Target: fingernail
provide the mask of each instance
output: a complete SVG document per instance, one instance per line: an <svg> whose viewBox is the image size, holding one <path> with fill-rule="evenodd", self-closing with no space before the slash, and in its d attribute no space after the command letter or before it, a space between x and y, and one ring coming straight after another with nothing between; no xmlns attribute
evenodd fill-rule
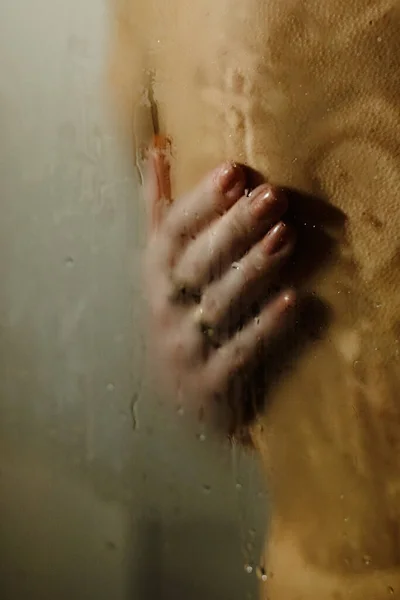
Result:
<svg viewBox="0 0 400 600"><path fill-rule="evenodd" d="M278 252L284 248L293 238L293 230L289 226L282 222L280 222L272 228L264 239L264 247L268 254L274 254Z"/></svg>
<svg viewBox="0 0 400 600"><path fill-rule="evenodd" d="M283 301L285 305L286 309L290 310L291 309L296 305L296 300L297 300L296 296L296 292L293 290L287 290L283 295Z"/></svg>
<svg viewBox="0 0 400 600"><path fill-rule="evenodd" d="M297 299L296 294L294 290L285 290L287 291L283 293L281 297L282 307L285 313L286 312L290 312L296 307Z"/></svg>
<svg viewBox="0 0 400 600"><path fill-rule="evenodd" d="M287 205L287 201L285 196L281 194L277 194L268 184L264 184L252 192L249 197L250 201L250 210L252 215L257 218L262 218L266 216L270 218L278 218L286 211Z"/></svg>
<svg viewBox="0 0 400 600"><path fill-rule="evenodd" d="M220 171L218 175L218 185L221 192L226 195L236 191L238 187L244 183L243 171L239 165L235 163L230 163L223 166Z"/></svg>

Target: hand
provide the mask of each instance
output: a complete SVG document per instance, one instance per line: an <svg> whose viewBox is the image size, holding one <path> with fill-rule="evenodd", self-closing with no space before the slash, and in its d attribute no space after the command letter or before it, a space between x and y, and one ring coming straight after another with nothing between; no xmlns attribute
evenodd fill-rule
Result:
<svg viewBox="0 0 400 600"><path fill-rule="evenodd" d="M150 152L147 169L146 190L149 218L149 229L145 260L145 280L156 361L154 367L158 379L161 374L178 403L186 410L193 409L200 416L232 435L248 411L246 404L252 372L264 349L268 349L286 326L296 300L295 291L288 289L271 296L271 289L281 268L293 249L295 238L294 231L281 220L287 208L286 196L268 184L262 184L246 195L246 169L236 164L227 163L214 170L194 189L172 203L169 176L169 165L163 151L158 148Z"/></svg>

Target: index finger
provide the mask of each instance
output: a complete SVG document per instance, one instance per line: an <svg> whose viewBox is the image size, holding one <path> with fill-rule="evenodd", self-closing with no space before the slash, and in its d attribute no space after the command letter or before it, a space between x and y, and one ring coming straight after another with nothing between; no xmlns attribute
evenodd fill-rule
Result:
<svg viewBox="0 0 400 600"><path fill-rule="evenodd" d="M168 217L166 224L172 237L179 239L181 235L189 232L193 234L197 233L212 221L224 213L241 197L245 190L246 180L244 169L241 165L233 162L227 162L211 172L193 189L176 202Z"/></svg>

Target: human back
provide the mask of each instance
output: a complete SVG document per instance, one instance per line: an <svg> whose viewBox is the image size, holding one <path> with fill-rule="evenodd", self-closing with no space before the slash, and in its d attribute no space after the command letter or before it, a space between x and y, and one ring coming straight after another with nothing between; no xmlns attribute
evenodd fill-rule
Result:
<svg viewBox="0 0 400 600"><path fill-rule="evenodd" d="M303 291L317 295L331 311L330 324L290 362L290 370L268 391L268 405L250 431L264 463L273 499L270 540L266 552L266 571L273 574L267 585L270 599L315 598L383 598L392 592L400 597L399 536L399 383L398 344L400 305L399 235L400 144L400 3L396 0L327 0L321 3L292 0L235 0L165 3L124 0L119 21L124 33L116 38L113 63L114 85L129 123L142 113L140 103L150 72L161 130L171 136L173 189L177 196L222 160L230 159L250 165L274 183L316 198L317 209L310 212L310 232L321 229L337 243L324 267L304 277ZM329 205L342 217L339 228L329 220Z"/></svg>

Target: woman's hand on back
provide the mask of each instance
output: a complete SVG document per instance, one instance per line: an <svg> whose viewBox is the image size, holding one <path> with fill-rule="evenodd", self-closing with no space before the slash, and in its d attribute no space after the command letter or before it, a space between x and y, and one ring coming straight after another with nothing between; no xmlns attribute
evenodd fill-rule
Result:
<svg viewBox="0 0 400 600"><path fill-rule="evenodd" d="M269 290L278 282L281 268L294 249L295 233L282 219L288 207L285 195L268 184L260 185L247 195L245 167L231 163L224 164L210 173L194 189L171 203L168 162L162 150L155 149L149 154L145 186L149 228L145 259L145 278L147 298L150 314L155 377L160 377L179 405L231 434L242 420L247 411L245 394L249 385L249 375L262 350L270 347L286 326L296 298L294 290L286 289L270 297Z"/></svg>

